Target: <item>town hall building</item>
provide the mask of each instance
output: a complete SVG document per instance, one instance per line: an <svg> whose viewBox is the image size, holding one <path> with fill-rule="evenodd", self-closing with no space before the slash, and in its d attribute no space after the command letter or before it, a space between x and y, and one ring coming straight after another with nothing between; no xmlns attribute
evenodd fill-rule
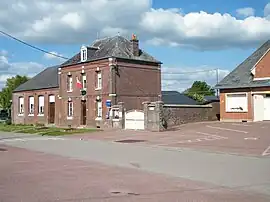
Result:
<svg viewBox="0 0 270 202"><path fill-rule="evenodd" d="M126 111L134 110L139 111L143 109L142 103L146 101L153 102L161 99L161 62L139 48L139 41L135 35L131 35L133 39L129 40L121 36L110 37L96 40L91 46L82 46L80 50L77 54L60 65L47 68L25 83L16 88L13 93L12 104L12 122L15 124L29 124L42 123L46 125L53 125L63 127L71 126L74 127L86 126L91 127L102 127L111 114L111 106L121 103Z"/></svg>

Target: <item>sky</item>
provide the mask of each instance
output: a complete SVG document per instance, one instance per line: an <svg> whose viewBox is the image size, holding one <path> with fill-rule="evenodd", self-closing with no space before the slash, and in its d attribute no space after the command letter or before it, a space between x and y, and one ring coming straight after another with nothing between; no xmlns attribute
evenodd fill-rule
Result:
<svg viewBox="0 0 270 202"><path fill-rule="evenodd" d="M131 38L132 32L136 34L140 41L140 48L146 51L157 59L163 62L162 69L162 89L182 91L189 87L196 80L205 81L211 85L215 85L217 81L217 68L219 81L245 59L263 43L270 38L270 0L165 0L43 0L0 0L0 30L47 51L69 58L79 52L82 45L91 45L94 39L118 35L119 34L127 38ZM18 74L32 77L47 67L63 63L63 59L32 49L0 33L0 90L5 84L6 79Z"/></svg>

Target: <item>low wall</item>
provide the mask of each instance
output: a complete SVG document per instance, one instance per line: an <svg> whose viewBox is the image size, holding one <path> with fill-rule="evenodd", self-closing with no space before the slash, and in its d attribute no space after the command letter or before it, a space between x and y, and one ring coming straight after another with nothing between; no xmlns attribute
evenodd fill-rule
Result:
<svg viewBox="0 0 270 202"><path fill-rule="evenodd" d="M196 122L207 121L215 121L219 119L219 107L218 110L216 106L208 105L163 105L163 117L166 122L166 126L168 130L171 127L186 123Z"/></svg>
<svg viewBox="0 0 270 202"><path fill-rule="evenodd" d="M144 103L145 123L145 129L152 131L161 131L173 128L182 124L194 122L211 121L215 121L219 120L220 108L218 102L216 103L205 105L172 105L164 104L163 102L159 101L160 102Z"/></svg>

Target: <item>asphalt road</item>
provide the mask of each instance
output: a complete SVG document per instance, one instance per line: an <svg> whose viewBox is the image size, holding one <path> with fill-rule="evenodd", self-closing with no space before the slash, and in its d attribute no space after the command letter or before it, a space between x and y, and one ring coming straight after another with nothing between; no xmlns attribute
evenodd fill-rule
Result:
<svg viewBox="0 0 270 202"><path fill-rule="evenodd" d="M165 174L174 177L178 177L201 182L211 183L220 186L228 187L234 190L241 190L264 194L270 196L270 158L241 156L225 154L212 153L185 149L180 151L172 150L167 150L163 148L138 146L134 144L125 144L99 141L95 140L90 140L86 141L82 140L67 138L50 138L29 135L29 137L24 135L5 133L0 133L0 144L5 144L11 146L28 149L29 150L42 152L80 160L100 162L104 164L131 168L158 173ZM16 135L21 137L16 139Z"/></svg>

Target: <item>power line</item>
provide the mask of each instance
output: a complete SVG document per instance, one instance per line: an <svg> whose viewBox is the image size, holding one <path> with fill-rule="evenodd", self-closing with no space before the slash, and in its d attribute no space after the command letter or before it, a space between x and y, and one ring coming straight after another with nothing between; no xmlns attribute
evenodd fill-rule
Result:
<svg viewBox="0 0 270 202"><path fill-rule="evenodd" d="M179 72L162 72L160 73L164 75L169 74L175 75L180 74L189 74L198 73L205 72L218 71L218 69L209 69L207 70L200 70L196 71L184 72L185 71Z"/></svg>
<svg viewBox="0 0 270 202"><path fill-rule="evenodd" d="M5 32L0 30L0 33L13 39L25 45L37 50L47 54L52 55L56 57L58 57L64 59L70 59L63 56L55 54L40 48L32 45L15 37Z"/></svg>

